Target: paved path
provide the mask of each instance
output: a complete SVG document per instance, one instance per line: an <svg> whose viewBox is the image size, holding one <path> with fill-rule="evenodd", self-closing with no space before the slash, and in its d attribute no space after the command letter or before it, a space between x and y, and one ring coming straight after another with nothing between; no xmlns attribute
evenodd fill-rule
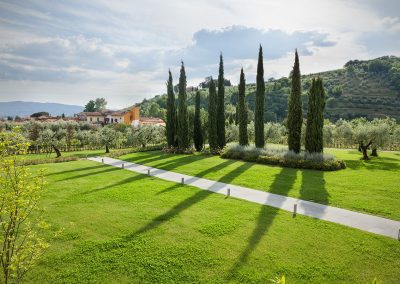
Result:
<svg viewBox="0 0 400 284"><path fill-rule="evenodd" d="M169 171L163 170L106 157L95 157L87 159L94 161L99 162L104 161L105 164L121 168L123 163L125 169L142 174L147 174L150 169L150 175L162 179L174 182L181 183L183 178L185 184L206 190L225 195L230 191L230 196L256 203L270 206L291 212L294 210L295 204L297 204L297 214L303 215L332 222L355 228L369 232L397 239L399 238L400 222L384 218L320 204L290 197L274 194L240 186L234 185L186 175Z"/></svg>

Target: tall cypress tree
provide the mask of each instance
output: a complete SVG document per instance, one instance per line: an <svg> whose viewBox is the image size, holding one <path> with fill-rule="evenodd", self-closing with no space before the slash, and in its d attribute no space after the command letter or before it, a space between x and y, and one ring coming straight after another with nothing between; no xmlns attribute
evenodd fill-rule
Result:
<svg viewBox="0 0 400 284"><path fill-rule="evenodd" d="M193 131L193 138L195 149L200 152L203 148L204 143L203 138L202 132L202 128L200 116L200 91L198 90L196 91L195 104L194 124Z"/></svg>
<svg viewBox="0 0 400 284"><path fill-rule="evenodd" d="M211 80L209 87L208 109L208 139L211 153L212 152L217 152L219 148L218 142L217 127L217 97L216 88L215 84L213 80Z"/></svg>
<svg viewBox="0 0 400 284"><path fill-rule="evenodd" d="M169 72L169 78L167 84L167 108L166 127L166 131L168 147L171 147L176 146L176 127L177 129L176 120L176 113L175 100L175 96L173 88L173 80L172 75L170 69Z"/></svg>
<svg viewBox="0 0 400 284"><path fill-rule="evenodd" d="M217 126L218 144L221 150L225 145L226 143L225 132L225 103L224 101L225 97L224 78L224 74L223 57L221 52L220 57L219 67L218 86L218 91L217 110L218 108L217 115Z"/></svg>
<svg viewBox="0 0 400 284"><path fill-rule="evenodd" d="M245 102L245 76L242 68L241 70L239 88L239 94L238 99L237 112L239 127L239 144L244 146L248 145L247 121L248 119L247 108Z"/></svg>
<svg viewBox="0 0 400 284"><path fill-rule="evenodd" d="M295 55L295 61L292 74L291 93L289 98L288 107L288 114L287 118L288 130L288 144L289 150L292 150L297 153L300 153L301 143L302 113L301 90L301 80L298 54L296 48Z"/></svg>
<svg viewBox="0 0 400 284"><path fill-rule="evenodd" d="M265 89L264 75L263 62L263 56L262 47L260 44L259 50L258 63L257 67L256 88L255 114L255 146L262 149L265 145L264 138L264 111Z"/></svg>
<svg viewBox="0 0 400 284"><path fill-rule="evenodd" d="M307 119L306 131L305 144L305 148L307 152L314 153L319 153L323 152L323 126L324 120L323 113L325 106L325 91L323 87L323 83L321 78L312 79L312 83L309 94L308 106Z"/></svg>
<svg viewBox="0 0 400 284"><path fill-rule="evenodd" d="M190 144L189 136L188 117L187 105L186 82L186 77L184 64L185 63L181 62L180 76L179 81L178 107L178 123L177 128L178 146L181 150L185 150L189 148Z"/></svg>
<svg viewBox="0 0 400 284"><path fill-rule="evenodd" d="M321 153L323 152L323 136L324 116L324 111L326 103L325 101L326 97L326 93L323 86L323 82L322 78L318 78L318 94L317 99L318 99L317 103L318 107L318 113L316 121L317 137L318 138L316 142L316 152Z"/></svg>

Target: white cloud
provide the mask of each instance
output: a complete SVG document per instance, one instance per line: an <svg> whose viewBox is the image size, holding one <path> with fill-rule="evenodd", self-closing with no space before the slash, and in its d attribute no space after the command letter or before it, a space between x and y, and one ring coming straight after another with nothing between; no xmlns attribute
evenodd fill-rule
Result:
<svg viewBox="0 0 400 284"><path fill-rule="evenodd" d="M293 38L297 34L325 35L316 45L316 39L304 37L301 41L284 46L280 40L268 39L263 45L266 54L265 69L266 76L287 76L293 64L293 47L303 48L301 59L302 74L338 68L351 59L364 59L389 54L400 54L400 12L398 1L358 0L334 0L326 1L310 0L292 1L254 0L245 2L241 0L186 0L164 1L160 0L136 1L113 0L53 2L15 0L0 2L0 100L10 100L15 97L26 100L55 101L84 104L87 100L97 96L105 96L114 107L122 107L164 90L168 67L177 77L180 58L185 59L189 84L197 84L205 76L216 74L219 48L225 53L226 76L236 83L243 65L248 83L254 80L258 47L235 41L231 46L217 45L212 37L203 43L204 54L195 49L198 40L195 36L197 32L206 30L215 31L234 26L241 26L263 31L278 30L286 32ZM272 50L276 50L276 56L267 56ZM323 41L336 43L323 45ZM253 53L255 57L244 56Z"/></svg>

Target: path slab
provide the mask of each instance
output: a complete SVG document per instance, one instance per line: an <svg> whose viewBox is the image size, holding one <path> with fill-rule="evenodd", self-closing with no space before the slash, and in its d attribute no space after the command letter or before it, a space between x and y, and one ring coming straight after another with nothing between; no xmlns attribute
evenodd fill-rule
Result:
<svg viewBox="0 0 400 284"><path fill-rule="evenodd" d="M106 164L111 166L120 167L124 164L124 169L138 173L147 175L150 169L150 175L162 179L178 183L181 183L183 178L185 184L206 190L225 195L230 191L230 196L240 199L281 209L286 211L293 212L296 203L297 208L296 212L299 214L359 229L365 231L397 239L399 239L400 227L400 222L398 221L330 206L308 201L266 192L240 186L187 175L124 161L107 157L93 157L87 159L89 160Z"/></svg>

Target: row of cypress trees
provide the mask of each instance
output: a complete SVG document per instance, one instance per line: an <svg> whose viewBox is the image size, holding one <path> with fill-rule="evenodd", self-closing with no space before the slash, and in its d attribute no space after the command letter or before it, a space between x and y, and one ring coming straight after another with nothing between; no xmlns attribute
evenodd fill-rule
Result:
<svg viewBox="0 0 400 284"><path fill-rule="evenodd" d="M309 96L307 117L305 147L306 151L312 153L316 152L318 153L323 152L323 113L325 105L325 92L321 78L312 79L312 84L309 92ZM288 131L288 144L289 150L299 153L301 149L301 134L303 118L301 95L301 79L299 59L298 54L296 49L295 54L295 61L292 72L291 92L288 103L288 115L287 119ZM264 115L265 85L263 74L263 61L262 46L260 45L257 70L256 89L255 124L255 143L256 147L261 148L265 147L264 140ZM245 80L242 68L240 78L238 104L237 110L239 129L239 144L244 146L248 145L247 124L247 108L245 102Z"/></svg>
<svg viewBox="0 0 400 284"><path fill-rule="evenodd" d="M187 106L186 77L184 64L182 61L181 65L178 90L179 89L177 103L175 100L175 96L173 88L173 81L171 71L169 71L169 77L167 83L167 108L166 131L167 141L168 147L177 148L183 152L191 147L190 143ZM209 117L208 119L209 123L208 136L211 151L214 152L218 151L226 145L225 130L225 99L224 72L223 57L221 53L220 57L218 81L218 93L214 80L211 80L209 90L208 109ZM195 110L193 136L194 145L197 151L201 151L203 147L204 141L202 134L202 128L200 116L200 93L197 89L195 100Z"/></svg>
<svg viewBox="0 0 400 284"><path fill-rule="evenodd" d="M169 70L169 78L167 84L167 118L166 125L168 146L185 150L190 147L190 143L188 119L186 85L186 77L184 63L182 62L180 71L178 100L176 104L171 72ZM226 145L225 130L225 103L224 72L223 57L220 53L219 72L217 86L212 78L210 82L208 102L208 139L211 152L217 152ZM322 78L312 79L312 84L310 89L307 116L305 149L309 152L323 152L323 113L325 105L325 93ZM288 102L288 145L289 149L299 154L301 147L301 133L303 118L301 95L301 78L298 54L296 49L295 56L295 61L292 72L291 92ZM264 132L264 113L265 89L262 46L260 44L258 58L256 82L255 125L255 146L262 149L265 145ZM245 101L245 76L242 67L240 77L237 113L239 128L239 145L249 145L247 129L248 120L247 107ZM195 100L195 110L193 139L196 150L201 151L204 143L200 115L200 93L197 89Z"/></svg>
<svg viewBox="0 0 400 284"><path fill-rule="evenodd" d="M321 78L313 78L308 97L308 106L306 127L305 140L305 150L311 153L319 153L323 152L323 124L324 122L323 113L325 105L325 92ZM291 93L289 98L287 123L288 127L288 145L289 149L299 154L301 147L301 132L303 120L301 96L301 78L299 60L297 50L295 51L295 61L292 73Z"/></svg>

